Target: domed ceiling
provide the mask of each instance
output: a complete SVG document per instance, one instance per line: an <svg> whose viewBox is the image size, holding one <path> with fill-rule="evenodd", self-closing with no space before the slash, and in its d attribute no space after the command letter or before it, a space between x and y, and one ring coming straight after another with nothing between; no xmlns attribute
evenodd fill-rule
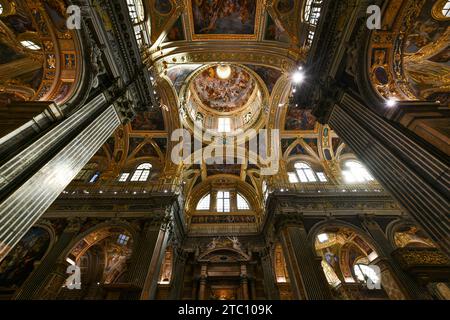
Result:
<svg viewBox="0 0 450 320"><path fill-rule="evenodd" d="M198 98L204 106L213 111L224 113L237 111L245 107L249 101L256 87L256 83L253 77L241 67L234 65L230 67L231 73L229 77L225 79L221 79L217 73L217 68L211 66L203 71L192 81L191 90Z"/></svg>

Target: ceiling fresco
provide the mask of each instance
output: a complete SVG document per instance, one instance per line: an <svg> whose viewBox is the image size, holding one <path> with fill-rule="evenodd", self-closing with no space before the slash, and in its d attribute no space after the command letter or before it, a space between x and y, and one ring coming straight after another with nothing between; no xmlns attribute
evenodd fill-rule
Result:
<svg viewBox="0 0 450 320"><path fill-rule="evenodd" d="M253 35L255 32L255 18L257 6L257 1L243 0L221 0L217 1L199 0L192 0L192 17L194 24L194 32L198 35L209 35L213 34L217 35L224 34L230 34Z"/></svg>
<svg viewBox="0 0 450 320"><path fill-rule="evenodd" d="M131 124L132 130L141 131L164 130L165 126L162 111L160 108L155 108L155 109L143 112L137 115Z"/></svg>
<svg viewBox="0 0 450 320"><path fill-rule="evenodd" d="M231 76L227 79L220 79L216 71L216 67L210 67L203 71L193 79L191 90L197 95L203 105L218 112L231 112L241 108L247 104L255 89L256 83L254 79L249 73L239 66L231 66Z"/></svg>
<svg viewBox="0 0 450 320"><path fill-rule="evenodd" d="M287 112L286 116L285 125L285 130L314 130L316 125L316 118L312 115L312 111L307 109L301 109L297 107L290 105Z"/></svg>

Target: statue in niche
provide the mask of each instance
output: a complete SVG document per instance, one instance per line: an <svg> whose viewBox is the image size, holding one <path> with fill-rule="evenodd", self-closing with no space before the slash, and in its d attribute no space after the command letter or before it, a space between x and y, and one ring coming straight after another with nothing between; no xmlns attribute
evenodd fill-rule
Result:
<svg viewBox="0 0 450 320"><path fill-rule="evenodd" d="M228 237L228 238L232 243L232 247L237 250L242 251L241 245L237 237L233 237L233 238Z"/></svg>
<svg viewBox="0 0 450 320"><path fill-rule="evenodd" d="M248 124L250 121L252 117L252 114L253 113L249 112L248 113L244 115L244 124Z"/></svg>
<svg viewBox="0 0 450 320"><path fill-rule="evenodd" d="M207 245L207 249L210 250L212 250L216 248L217 244L217 242L218 242L216 238L212 238L214 239Z"/></svg>

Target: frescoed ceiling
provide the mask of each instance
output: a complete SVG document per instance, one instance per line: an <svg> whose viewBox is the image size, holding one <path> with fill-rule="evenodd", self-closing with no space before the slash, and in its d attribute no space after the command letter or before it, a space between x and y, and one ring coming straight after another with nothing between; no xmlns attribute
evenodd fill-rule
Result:
<svg viewBox="0 0 450 320"><path fill-rule="evenodd" d="M102 176L104 180L114 183L121 172L132 172L138 164L148 160L152 165L152 176L148 183L168 182L182 186L186 199L199 190L205 191L212 186L238 186L246 190L248 197L261 204L261 192L263 179L286 183L288 179L286 171L292 161L303 159L321 167L328 174L335 170L337 161L349 151L328 126L319 124L308 106L297 106L289 100L293 89L291 76L301 62L305 61L309 49L306 45L301 14L305 0L216 0L176 0L164 1L152 0L144 3L149 13L152 44L145 51L144 58L153 76L156 90L161 99L161 106L140 114L129 124L120 129L94 160L105 163L107 174ZM243 129L238 136L248 129L280 130L280 172L275 176L261 176L262 166L241 158L237 155L224 159L223 163L211 163L202 157L200 162L178 165L171 162L171 152L178 141L171 141L172 132L178 128L187 128L192 134L199 123L205 129L217 129L219 117L230 117L232 129ZM198 145L201 153L211 145L213 141L199 141L196 135L190 143L191 151ZM229 68L229 76L223 78L219 73L219 67ZM249 144L247 139L242 147L244 154L248 152ZM230 142L224 138L223 146Z"/></svg>

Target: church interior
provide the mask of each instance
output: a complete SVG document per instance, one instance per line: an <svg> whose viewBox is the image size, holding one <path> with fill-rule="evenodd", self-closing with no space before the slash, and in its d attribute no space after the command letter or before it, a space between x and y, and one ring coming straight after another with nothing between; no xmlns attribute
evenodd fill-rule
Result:
<svg viewBox="0 0 450 320"><path fill-rule="evenodd" d="M450 0L0 0L0 300L450 300L450 160Z"/></svg>

